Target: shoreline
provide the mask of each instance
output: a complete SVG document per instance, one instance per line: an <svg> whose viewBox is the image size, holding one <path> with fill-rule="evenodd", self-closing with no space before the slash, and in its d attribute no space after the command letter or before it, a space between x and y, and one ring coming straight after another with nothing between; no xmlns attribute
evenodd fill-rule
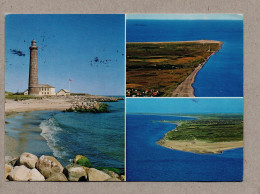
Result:
<svg viewBox="0 0 260 194"><path fill-rule="evenodd" d="M117 102L118 100L122 100L122 98L120 97L114 97L94 96L84 96L80 97L80 96L59 97L58 97L54 96L52 97L48 97L41 99L32 99L16 101L11 99L6 99L5 106L5 116L12 114L23 112L41 111L46 110L58 110L63 111L70 108L73 104L78 103L87 102L91 103L98 102Z"/></svg>
<svg viewBox="0 0 260 194"><path fill-rule="evenodd" d="M221 44L220 45L220 49L217 51L212 53L203 63L199 64L189 76L179 85L178 86L172 93L172 97L195 97L194 92L193 84L195 81L195 77L196 79L197 74L204 66L208 61L212 55L216 54L221 48L221 47L223 44L223 42L217 41L214 42ZM189 42L188 40L187 42ZM192 42L191 40L190 42Z"/></svg>
<svg viewBox="0 0 260 194"><path fill-rule="evenodd" d="M227 150L239 148L243 147L243 141L222 142L215 142L211 143L207 142L194 140L192 141L182 141L166 140L162 139L156 142L156 143L161 146L171 149L180 151L196 153L197 154L219 154Z"/></svg>
<svg viewBox="0 0 260 194"><path fill-rule="evenodd" d="M239 148L243 148L243 140L241 141L218 142L210 142L195 140L166 140L165 138L167 134L171 131L175 130L180 124L180 122L173 122L170 124L175 124L176 126L175 128L171 130L164 134L163 138L155 142L158 145L169 149L181 151L194 153L197 154L219 154L227 150Z"/></svg>
<svg viewBox="0 0 260 194"><path fill-rule="evenodd" d="M9 134L5 134L4 140L5 156L12 156L14 158L19 156L20 154L17 148L19 145L18 141L13 137L8 135Z"/></svg>

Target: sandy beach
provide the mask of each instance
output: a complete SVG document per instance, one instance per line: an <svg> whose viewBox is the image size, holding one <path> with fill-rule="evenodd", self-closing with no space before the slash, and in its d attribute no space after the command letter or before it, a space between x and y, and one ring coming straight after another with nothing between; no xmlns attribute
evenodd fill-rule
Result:
<svg viewBox="0 0 260 194"><path fill-rule="evenodd" d="M231 149L243 147L243 141L223 142L216 142L212 143L200 141L194 140L196 141L182 141L164 140L160 140L156 142L158 143L157 144L167 148L188 152L198 153L203 154L213 154L222 153L222 151Z"/></svg>
<svg viewBox="0 0 260 194"><path fill-rule="evenodd" d="M205 61L205 62L201 64L197 67L195 69L178 87L173 91L172 96L173 97L195 97L194 93L194 89L192 86L195 80L195 78L197 74L207 62L211 56L218 52L213 52ZM223 42L210 40L202 40L198 41L186 41L186 43L189 42L209 43L217 43L221 45L223 44Z"/></svg>
<svg viewBox="0 0 260 194"><path fill-rule="evenodd" d="M18 101L10 100L6 99L5 108L5 113L9 113L24 112L32 111L51 110L64 110L70 107L71 105L71 101L70 99L62 98L48 98L44 99L31 99L22 101Z"/></svg>

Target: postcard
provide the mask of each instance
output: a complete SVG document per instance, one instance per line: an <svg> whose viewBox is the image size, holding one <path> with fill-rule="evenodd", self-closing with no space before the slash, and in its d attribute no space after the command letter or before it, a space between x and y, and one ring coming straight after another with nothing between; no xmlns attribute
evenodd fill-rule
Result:
<svg viewBox="0 0 260 194"><path fill-rule="evenodd" d="M72 181L76 182L103 181L206 181L243 181L243 14L8 14L5 18L5 181Z"/></svg>

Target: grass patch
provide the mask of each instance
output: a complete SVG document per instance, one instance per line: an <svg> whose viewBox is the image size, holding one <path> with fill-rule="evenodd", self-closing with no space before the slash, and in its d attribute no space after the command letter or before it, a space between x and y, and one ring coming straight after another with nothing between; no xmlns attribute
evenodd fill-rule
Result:
<svg viewBox="0 0 260 194"><path fill-rule="evenodd" d="M29 95L26 95L18 94L9 93L5 95L6 100L7 99L11 99L17 101L25 100L34 99L42 99L42 97L38 97Z"/></svg>
<svg viewBox="0 0 260 194"><path fill-rule="evenodd" d="M179 125L176 129L171 131L166 134L165 139L168 140L197 140L209 142L222 142L239 141L243 141L243 116L227 116L221 115L220 117L214 116L215 117L204 118L200 115L200 119L196 120L184 121L179 121Z"/></svg>

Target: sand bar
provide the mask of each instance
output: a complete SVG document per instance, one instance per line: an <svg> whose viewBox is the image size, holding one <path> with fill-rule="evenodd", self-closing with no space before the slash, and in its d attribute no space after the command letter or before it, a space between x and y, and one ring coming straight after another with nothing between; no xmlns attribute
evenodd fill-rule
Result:
<svg viewBox="0 0 260 194"><path fill-rule="evenodd" d="M213 154L222 153L222 151L231 149L243 147L243 141L222 142L215 142L211 143L207 142L194 140L195 141L184 141L166 140L162 139L162 140L157 141L157 144L162 146L168 148L181 151L197 153L204 154Z"/></svg>

